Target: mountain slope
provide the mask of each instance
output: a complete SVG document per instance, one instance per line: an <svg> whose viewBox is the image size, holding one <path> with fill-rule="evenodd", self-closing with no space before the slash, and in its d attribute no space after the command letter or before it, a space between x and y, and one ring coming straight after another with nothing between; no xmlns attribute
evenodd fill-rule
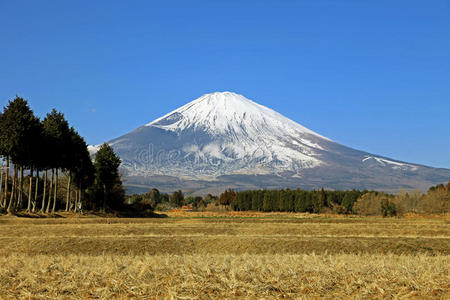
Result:
<svg viewBox="0 0 450 300"><path fill-rule="evenodd" d="M251 188L321 188L367 188L388 190L402 188L417 188L424 189L433 184L448 181L450 177L450 170L432 168L398 161L356 150L343 146L306 128L274 111L233 92L207 94L148 124L109 142L123 160L122 169L127 177L127 185L141 186L145 189L155 186L163 190L172 190L178 188L191 189L197 191L219 191L227 187L246 189Z"/></svg>

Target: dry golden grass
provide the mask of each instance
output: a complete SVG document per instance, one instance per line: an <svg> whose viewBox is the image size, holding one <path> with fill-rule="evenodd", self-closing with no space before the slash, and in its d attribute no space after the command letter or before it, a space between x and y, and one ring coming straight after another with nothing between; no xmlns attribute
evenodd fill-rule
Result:
<svg viewBox="0 0 450 300"><path fill-rule="evenodd" d="M450 229L448 217L418 218L374 218L315 216L305 214L217 213L182 213L163 219L134 219L85 217L32 219L0 216L0 298L62 299L93 298L111 299L118 298L176 298L180 299L201 298L355 298L449 298Z"/></svg>
<svg viewBox="0 0 450 300"><path fill-rule="evenodd" d="M393 298L400 297L433 298L450 296L448 269L450 262L449 256L344 254L328 255L303 254L297 255L193 255L160 255L152 256L114 255L92 256L84 255L54 256L40 255L32 257L16 254L0 258L0 281L2 287L0 296L5 299L14 299L21 298L32 299L49 298L53 299L88 298L114 299L123 298L170 298L174 299L213 298L225 299L234 298L310 298L314 297L329 298Z"/></svg>

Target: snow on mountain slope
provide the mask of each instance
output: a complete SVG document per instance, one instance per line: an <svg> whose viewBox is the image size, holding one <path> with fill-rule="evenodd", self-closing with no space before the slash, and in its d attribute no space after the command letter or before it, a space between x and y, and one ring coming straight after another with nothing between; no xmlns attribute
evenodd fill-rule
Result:
<svg viewBox="0 0 450 300"><path fill-rule="evenodd" d="M273 130L284 130L286 134L305 133L311 134L326 139L312 131L289 119L271 109L256 103L248 99L241 95L231 92L215 92L217 93L207 94L193 101L146 125L147 126L153 126L177 132L189 128L200 129L205 130L212 134L231 134L237 137L248 136L257 136L270 130L270 134L274 134Z"/></svg>
<svg viewBox="0 0 450 300"><path fill-rule="evenodd" d="M401 162L343 146L314 132L270 109L232 92L218 92L205 95L131 132L109 142L122 159L122 169L128 177L137 182L157 186L166 184L167 178L176 178L189 182L188 186L197 189L200 182L211 182L228 186L240 186L264 188L295 187L301 186L313 188L325 187L340 188L362 188L425 187L432 183L444 181L450 179L450 170L432 168ZM161 181L148 181L148 178L165 178ZM180 183L170 181L170 187Z"/></svg>
<svg viewBox="0 0 450 300"><path fill-rule="evenodd" d="M418 169L418 167L410 164L397 162L390 160L378 157L370 156L366 156L362 161L368 163L366 162L374 161L381 165L382 166L386 166L391 165L392 168L397 169L409 170L414 171Z"/></svg>
<svg viewBox="0 0 450 300"><path fill-rule="evenodd" d="M185 176L218 175L238 173L265 174L298 169L311 168L324 164L317 155L317 150L325 150L315 141L319 140L326 141L331 141L268 108L258 104L240 95L230 92L217 93L207 94L144 126L141 130L157 128L175 134L177 139L183 140L184 135L192 136L192 140L182 141L176 151L177 155L185 159L184 164L176 162L179 175ZM154 171L158 170L167 172L164 165L157 168L151 167ZM116 145L124 140L119 138L111 144Z"/></svg>
<svg viewBox="0 0 450 300"><path fill-rule="evenodd" d="M314 149L322 149L319 145L301 136L312 135L322 139L327 139L272 110L256 103L240 95L230 92L217 93L207 94L156 120L146 125L148 127L156 127L180 134L187 130L200 131L215 137L213 142L201 145L195 143L187 145L183 148L184 152L203 157L203 156L226 161L246 158L260 159L267 163L276 159L283 163L281 168L289 168L293 161L300 162L305 167L313 167L321 164L320 160L315 157ZM294 147L287 147L288 143L293 143Z"/></svg>

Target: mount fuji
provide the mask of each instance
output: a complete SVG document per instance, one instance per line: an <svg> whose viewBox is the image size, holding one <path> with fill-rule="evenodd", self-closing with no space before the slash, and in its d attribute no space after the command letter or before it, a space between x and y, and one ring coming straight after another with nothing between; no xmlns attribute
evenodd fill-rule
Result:
<svg viewBox="0 0 450 300"><path fill-rule="evenodd" d="M227 188L242 190L249 189L297 188L310 189L316 188L347 189L372 189L390 191L401 189L425 189L434 184L446 182L450 179L450 170L434 168L399 161L357 150L341 145L304 127L269 108L258 104L238 94L230 92L218 92L205 95L129 133L108 142L122 159L121 170L125 177L125 184L130 191L145 190L155 187L168 192L179 189L195 194L218 193ZM96 147L90 147L94 153Z"/></svg>

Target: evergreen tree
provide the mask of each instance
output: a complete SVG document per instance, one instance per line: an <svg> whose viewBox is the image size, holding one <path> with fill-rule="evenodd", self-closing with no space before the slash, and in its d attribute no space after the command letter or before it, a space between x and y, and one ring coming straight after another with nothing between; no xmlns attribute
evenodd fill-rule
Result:
<svg viewBox="0 0 450 300"><path fill-rule="evenodd" d="M96 171L95 185L97 186L97 190L101 191L102 196L102 208L105 210L108 205L111 208L119 208L123 203L124 198L121 194L123 190L118 169L121 163L120 158L116 155L111 147L105 142L100 148L96 154L94 164Z"/></svg>
<svg viewBox="0 0 450 300"><path fill-rule="evenodd" d="M5 184L3 189L3 186L0 187L1 192L0 197L0 207L5 207L6 205L7 192L8 184L8 175L9 159L8 161L6 150L3 143L6 141L5 131L4 128L3 114L4 113L0 112L0 158L3 158L6 162L5 169L4 167L5 175L5 179L2 175L2 185L4 180Z"/></svg>
<svg viewBox="0 0 450 300"><path fill-rule="evenodd" d="M270 191L266 191L264 194L263 200L263 204L262 209L263 211L268 212L273 211L273 207L272 202L273 202Z"/></svg>
<svg viewBox="0 0 450 300"><path fill-rule="evenodd" d="M147 193L145 195L153 209L160 203L161 203L161 194L158 189L154 188Z"/></svg>
<svg viewBox="0 0 450 300"><path fill-rule="evenodd" d="M32 154L35 147L36 136L38 136L39 120L35 117L26 100L20 97L16 97L13 101L9 101L7 106L3 110L1 121L0 147L1 155L7 159L12 161L14 165L14 170L13 185L11 193L10 201L8 205L8 212L14 210L21 202L23 194L23 167L32 165ZM19 169L21 174L19 183L17 177L18 171Z"/></svg>
<svg viewBox="0 0 450 300"><path fill-rule="evenodd" d="M202 197L198 196L194 197L193 198L192 205L195 210L199 209L203 209L205 207L205 203Z"/></svg>
<svg viewBox="0 0 450 300"><path fill-rule="evenodd" d="M95 169L90 158L86 143L82 137L72 128L70 129L71 139L70 146L68 149L68 158L66 166L68 170L68 184L66 198L66 211L70 209L71 199L70 197L71 193L71 185L74 184L77 190L76 197L73 207L75 212L76 212L78 205L81 201L82 192L88 187L93 184L95 176Z"/></svg>
<svg viewBox="0 0 450 300"><path fill-rule="evenodd" d="M174 192L173 192L171 196L170 197L170 201L174 206L179 207L183 206L184 204L184 196L181 190L179 190Z"/></svg>
<svg viewBox="0 0 450 300"><path fill-rule="evenodd" d="M323 188L318 192L316 193L315 194L313 205L313 212L316 213L320 213L325 203L326 199L326 194Z"/></svg>
<svg viewBox="0 0 450 300"><path fill-rule="evenodd" d="M351 213L353 210L353 206L356 201L358 197L355 198L351 193L345 193L345 195L342 201L342 205L345 209L347 213Z"/></svg>
<svg viewBox="0 0 450 300"><path fill-rule="evenodd" d="M28 198L27 211L29 212L31 209L31 205L33 205L33 212L36 206L36 201L39 178L39 170L42 164L41 159L42 152L43 152L41 148L42 144L43 134L43 128L42 124L38 118L36 118L33 123L29 134L30 136L27 145L29 149L25 149L28 153L26 164L30 170L28 192ZM35 191L33 194L33 176L35 174L35 180L36 184Z"/></svg>
<svg viewBox="0 0 450 300"><path fill-rule="evenodd" d="M63 114L54 109L49 113L48 113L42 123L45 137L47 141L48 151L48 166L52 171L52 177L50 185L49 201L47 204L46 212L50 212L50 206L53 213L56 208L58 181L58 170L62 168L67 168L68 160L68 150L70 146L70 141L71 137L69 125ZM53 200L52 205L51 204L52 197L53 196ZM52 187L53 189L53 195L52 194Z"/></svg>

